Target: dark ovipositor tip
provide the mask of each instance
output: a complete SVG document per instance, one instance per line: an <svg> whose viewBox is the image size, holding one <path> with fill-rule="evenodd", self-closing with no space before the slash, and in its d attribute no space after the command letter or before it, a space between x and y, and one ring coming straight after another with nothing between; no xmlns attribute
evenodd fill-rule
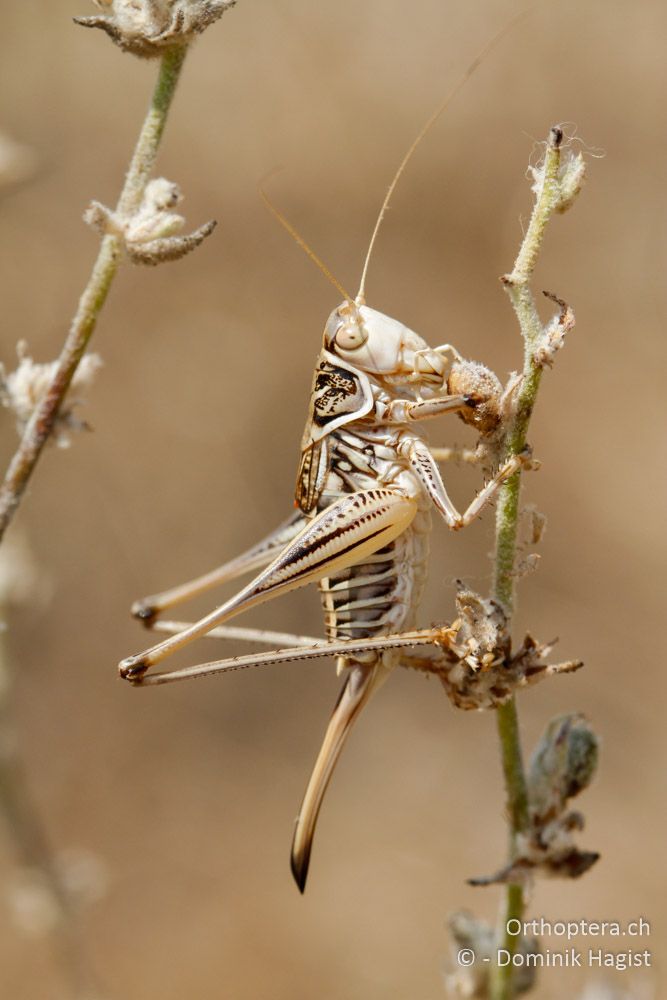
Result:
<svg viewBox="0 0 667 1000"><path fill-rule="evenodd" d="M305 890L308 873L309 861L309 855L298 857L292 853L290 859L290 864L293 877L300 892L303 896Z"/></svg>

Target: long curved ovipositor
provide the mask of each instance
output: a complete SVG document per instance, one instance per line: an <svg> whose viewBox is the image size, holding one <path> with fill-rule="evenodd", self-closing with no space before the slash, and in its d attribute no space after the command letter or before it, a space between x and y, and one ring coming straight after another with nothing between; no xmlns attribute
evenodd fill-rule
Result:
<svg viewBox="0 0 667 1000"><path fill-rule="evenodd" d="M304 893L308 873L313 837L323 798L344 744L352 726L373 691L384 678L385 668L379 663L370 666L356 665L350 669L349 675L342 689L327 729L304 795L295 827L291 851L291 869L299 890Z"/></svg>

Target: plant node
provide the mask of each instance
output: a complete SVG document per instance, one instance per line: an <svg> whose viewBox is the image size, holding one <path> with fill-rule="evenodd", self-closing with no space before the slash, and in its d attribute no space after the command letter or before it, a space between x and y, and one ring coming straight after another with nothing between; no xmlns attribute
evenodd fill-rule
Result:
<svg viewBox="0 0 667 1000"><path fill-rule="evenodd" d="M94 0L96 6L106 12L100 15L73 18L76 23L85 27L101 29L123 50L144 58L160 57L166 48L187 45L235 4L236 0Z"/></svg>

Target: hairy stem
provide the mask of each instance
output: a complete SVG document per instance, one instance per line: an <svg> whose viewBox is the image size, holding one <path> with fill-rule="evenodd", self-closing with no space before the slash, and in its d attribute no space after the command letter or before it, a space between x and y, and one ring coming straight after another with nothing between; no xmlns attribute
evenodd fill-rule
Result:
<svg viewBox="0 0 667 1000"><path fill-rule="evenodd" d="M548 140L541 185L538 190L530 222L512 271L503 281L518 318L524 342L523 381L518 393L515 416L506 434L505 455L519 454L526 445L528 427L539 387L542 369L535 361L534 353L542 328L529 285L542 243L546 226L558 203L558 177L562 131L553 127ZM517 837L528 825L528 798L515 697L497 709L497 721L507 802L510 861L515 854ZM500 490L496 513L494 575L492 595L503 607L508 617L509 628L515 605L515 566L520 507L521 472L517 472ZM508 884L498 928L497 946L513 954L520 936L507 934L508 921L522 919L525 903L522 884ZM511 1000L515 996L511 963L500 967L496 963L491 971L491 1000Z"/></svg>
<svg viewBox="0 0 667 1000"><path fill-rule="evenodd" d="M53 429L57 417L79 363L86 350L120 263L122 247L120 237L110 234L104 236L88 282L81 296L50 384L27 424L18 448L10 462L0 492L0 541L15 514L44 447ZM127 213L139 207L153 166L187 49L182 45L167 50L160 60L158 79L146 117L142 126L116 210Z"/></svg>

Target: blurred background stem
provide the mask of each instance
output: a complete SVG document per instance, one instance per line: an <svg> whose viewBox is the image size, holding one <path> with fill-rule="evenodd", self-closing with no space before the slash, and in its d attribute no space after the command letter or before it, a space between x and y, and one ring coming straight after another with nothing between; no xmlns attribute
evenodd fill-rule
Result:
<svg viewBox="0 0 667 1000"><path fill-rule="evenodd" d="M18 864L29 879L36 879L35 888L41 897L36 904L43 913L43 926L51 935L55 951L73 1000L93 1000L101 995L86 956L76 912L76 904L67 886L30 792L23 763L13 709L13 675L5 626L0 631L0 812ZM0 611L5 623L7 609L3 607Z"/></svg>
<svg viewBox="0 0 667 1000"><path fill-rule="evenodd" d="M9 464L0 492L0 541L14 516L43 449L48 439L79 363L86 350L122 258L122 238L114 234L103 235L99 252L87 284L82 294L50 383L27 425L18 448ZM118 213L129 214L138 209L152 170L187 50L187 45L179 45L166 50L159 63L158 78L149 108L140 132L116 209Z"/></svg>
<svg viewBox="0 0 667 1000"><path fill-rule="evenodd" d="M79 1000L100 996L87 962L74 904L55 859L46 831L32 800L19 750L12 701L13 674L8 657L5 632L0 635L0 811L19 862L29 873L38 876L49 912L48 919L72 996ZM86 350L122 258L122 238L112 233L104 235L90 277L82 294L50 383L28 422L19 445L8 467L0 493L0 541L17 510L44 447L50 435L77 368ZM188 47L183 44L166 50L160 60L157 81L137 142L117 205L117 212L130 215L139 208L152 170Z"/></svg>

